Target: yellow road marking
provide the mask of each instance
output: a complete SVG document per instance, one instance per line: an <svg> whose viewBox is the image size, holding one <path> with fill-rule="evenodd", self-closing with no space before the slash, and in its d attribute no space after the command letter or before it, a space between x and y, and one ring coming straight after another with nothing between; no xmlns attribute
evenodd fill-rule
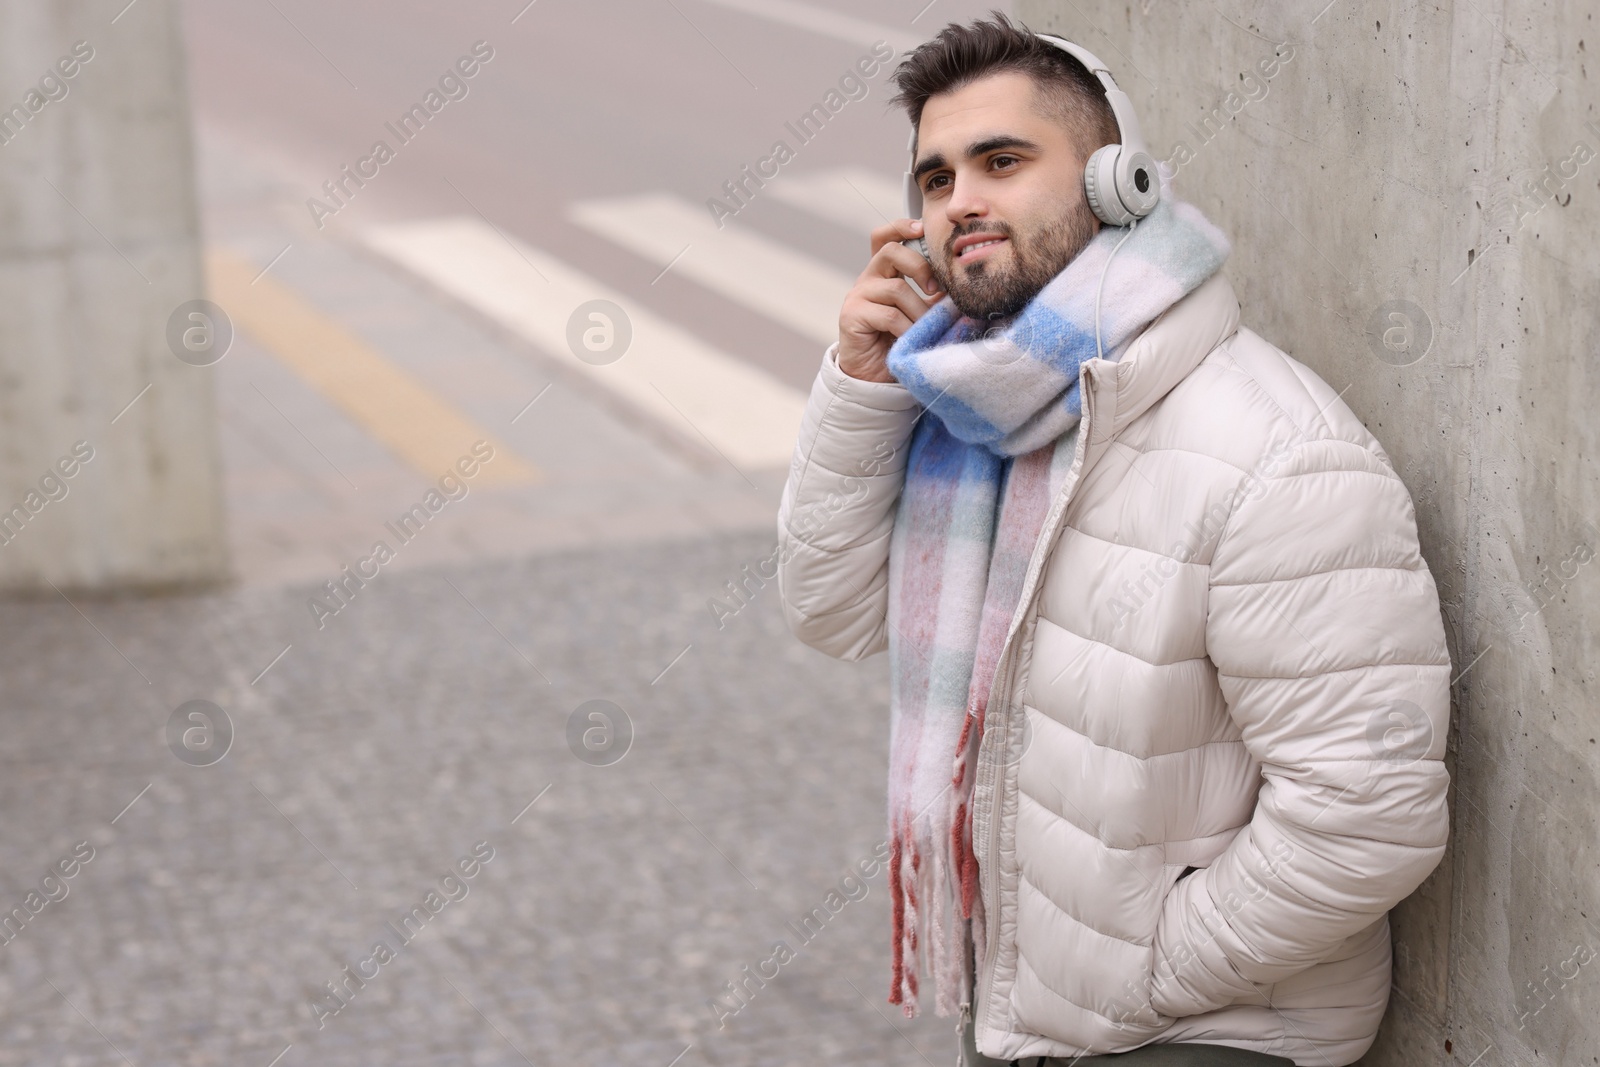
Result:
<svg viewBox="0 0 1600 1067"><path fill-rule="evenodd" d="M482 466L473 481L481 485L520 485L545 481L543 473L492 436L467 415L438 397L423 383L269 275L257 278L258 268L231 252L214 248L207 251L207 274L212 296L234 320L381 443L431 481L452 469L476 441L487 440L494 446L494 460Z"/></svg>

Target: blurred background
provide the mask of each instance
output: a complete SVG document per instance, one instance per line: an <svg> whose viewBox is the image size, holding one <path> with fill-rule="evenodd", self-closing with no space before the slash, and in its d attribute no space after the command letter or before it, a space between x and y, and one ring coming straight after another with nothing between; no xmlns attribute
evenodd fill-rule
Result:
<svg viewBox="0 0 1600 1067"><path fill-rule="evenodd" d="M838 664L789 637L770 580L776 513L802 406L875 225L897 215L907 122L887 105L891 62L946 23L988 10L964 0L391 3L120 1L4 4L0 26L0 105L24 110L0 121L5 291L0 508L23 507L0 531L0 672L6 728L0 910L23 909L0 936L0 1063L371 1064L949 1062L954 1019L906 1019L889 1003L889 920L881 856L888 697L883 663Z"/></svg>
<svg viewBox="0 0 1600 1067"><path fill-rule="evenodd" d="M892 64L947 23L1002 10L1081 42L1111 64L1178 187L1234 239L1229 269L1250 326L1319 372L1373 429L1411 489L1458 665L1450 752L1456 821L1451 855L1395 916L1396 996L1369 1063L1600 1063L1593 1003L1600 795L1596 746L1597 338L1600 120L1587 85L1592 14L1578 5L1134 4L1076 0L657 0L319 4L304 0L0 0L0 879L0 1064L948 1064L955 1022L892 1008L882 848L888 688L884 661L837 663L789 637L770 576L776 512L803 403L876 225L897 215L908 125L888 103Z"/></svg>

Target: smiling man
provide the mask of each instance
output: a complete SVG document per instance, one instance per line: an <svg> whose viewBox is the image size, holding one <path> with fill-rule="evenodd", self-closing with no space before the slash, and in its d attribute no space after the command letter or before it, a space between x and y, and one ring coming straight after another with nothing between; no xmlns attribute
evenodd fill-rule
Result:
<svg viewBox="0 0 1600 1067"><path fill-rule="evenodd" d="M1061 1066L1115 1056L1129 1064L1351 1064L1371 1045L1389 999L1391 958L1387 912L1437 866L1448 832L1444 754L1450 669L1436 589L1419 549L1411 499L1379 444L1322 378L1240 323L1240 305L1223 271L1229 242L1194 206L1177 200L1142 145L1132 106L1097 58L1072 43L1033 34L996 13L994 20L948 27L905 59L894 76L915 131L907 217L878 229L811 393L778 516L781 597L790 629L812 648L852 661L887 649L890 680L889 825L894 927L890 1000L915 1015L926 975L938 1015L960 1015L963 1063Z"/></svg>
<svg viewBox="0 0 1600 1067"><path fill-rule="evenodd" d="M959 92L948 92L925 100L921 117L951 149L950 156L932 147L919 156L911 177L924 191L925 203L939 204L953 195L957 168L967 174L959 193L963 201L932 212L922 236L943 252L930 260L931 273L962 314L980 321L1012 317L1069 264L1101 227L1085 196L1061 197L1057 191L1080 185L1085 162L1078 145L1115 143L1118 138L1114 120L1104 108L1081 113L1067 105L1050 109L1048 96L1019 117L1010 113L1016 101L1034 99L1033 78L1021 72L1000 72L977 81ZM1004 213L989 209L989 200L1006 205Z"/></svg>

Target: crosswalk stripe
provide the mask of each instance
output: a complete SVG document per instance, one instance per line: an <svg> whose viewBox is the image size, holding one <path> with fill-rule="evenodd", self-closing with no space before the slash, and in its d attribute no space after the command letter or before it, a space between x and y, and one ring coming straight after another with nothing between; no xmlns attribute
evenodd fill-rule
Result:
<svg viewBox="0 0 1600 1067"><path fill-rule="evenodd" d="M901 181L862 167L841 167L831 169L782 175L768 185L764 192L781 201L861 234L863 239L874 229L904 216Z"/></svg>
<svg viewBox="0 0 1600 1067"><path fill-rule="evenodd" d="M569 208L569 216L576 222L651 261L742 304L825 346L837 340L840 307L854 280L847 274L732 222L719 229L708 209L670 194L654 193L576 203Z"/></svg>
<svg viewBox="0 0 1600 1067"><path fill-rule="evenodd" d="M711 346L589 275L476 219L462 217L391 224L367 230L362 236L369 246L531 343L654 419L691 438L701 437L738 468L750 470L786 466L791 458L806 397L800 391ZM620 359L597 365L579 358L569 344L569 320L579 318L577 329L602 328L605 322L576 315L581 305L604 299L622 308L631 329L631 342Z"/></svg>
<svg viewBox="0 0 1600 1067"><path fill-rule="evenodd" d="M927 39L925 35L903 33L894 27L867 21L796 0L702 0L708 3L866 47L885 40L899 53L906 53Z"/></svg>
<svg viewBox="0 0 1600 1067"><path fill-rule="evenodd" d="M258 275L258 267L228 250L213 248L207 252L207 279L214 298L238 324L381 443L430 481L450 472L476 441L487 440L494 448L494 461L483 465L473 481L486 485L520 485L545 481L543 474L462 412L437 396L428 386L306 301L296 291L267 275Z"/></svg>

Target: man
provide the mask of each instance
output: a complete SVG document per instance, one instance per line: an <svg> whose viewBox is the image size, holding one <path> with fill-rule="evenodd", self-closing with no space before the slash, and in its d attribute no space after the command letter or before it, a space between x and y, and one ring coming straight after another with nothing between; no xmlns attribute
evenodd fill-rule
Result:
<svg viewBox="0 0 1600 1067"><path fill-rule="evenodd" d="M1349 1065L1371 1045L1388 1000L1391 962L1387 912L1438 864L1447 835L1445 746L1450 668L1435 585L1419 551L1411 500L1380 446L1326 382L1240 323L1238 302L1223 273L1227 238L1163 184L1156 207L1128 225L1103 225L1083 180L1092 154L1122 135L1101 83L1064 49L1001 17L947 29L909 56L894 76L916 132L913 168L923 213L879 228L812 390L779 514L781 594L790 629L809 646L851 661L888 649L891 682L890 823L895 930L892 1002L917 1011L921 970L933 973L937 1013L961 1015L965 1063L1070 1064L1119 1053L1128 1064L1277 1063Z"/></svg>

